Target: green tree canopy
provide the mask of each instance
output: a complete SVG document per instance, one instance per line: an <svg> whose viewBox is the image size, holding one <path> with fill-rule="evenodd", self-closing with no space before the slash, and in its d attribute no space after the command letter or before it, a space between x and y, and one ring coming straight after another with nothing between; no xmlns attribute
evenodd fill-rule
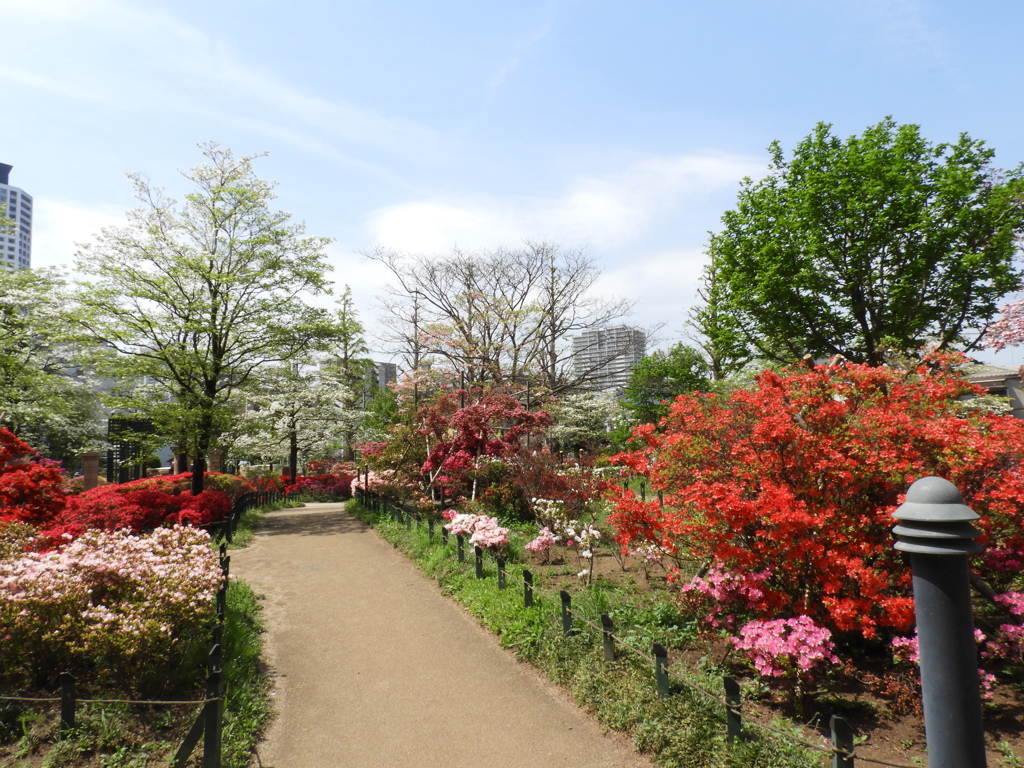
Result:
<svg viewBox="0 0 1024 768"><path fill-rule="evenodd" d="M193 490L201 489L206 457L225 425L233 391L244 385L261 365L288 359L323 338L327 313L306 306L303 296L327 290L326 238L304 237L304 226L290 223L290 215L272 209L273 185L255 176L251 157L239 157L212 142L201 147L208 162L182 174L195 187L180 205L138 174L130 175L142 206L130 212L128 226L107 229L78 253L78 269L93 279L81 290L81 300L91 313L84 326L116 355L109 369L121 380L144 380L156 385L173 408L153 406L162 418L162 430L195 458Z"/></svg>
<svg viewBox="0 0 1024 768"><path fill-rule="evenodd" d="M99 404L93 381L81 365L82 341L73 334L77 312L60 274L49 270L16 270L0 267L0 425L52 458L68 461L79 451L99 444L102 440L99 418Z"/></svg>
<svg viewBox="0 0 1024 768"><path fill-rule="evenodd" d="M656 424L668 411L668 403L678 395L707 390L711 385L712 369L698 351L682 343L677 343L667 351L656 351L643 357L634 367L625 389L623 404L639 422Z"/></svg>
<svg viewBox="0 0 1024 768"><path fill-rule="evenodd" d="M921 136L918 125L898 125L890 117L845 141L831 134L831 126L821 122L787 159L777 141L770 146L772 159L765 179L743 181L736 208L723 214L724 229L711 237L710 252L725 285L729 303L749 343L765 358L782 361L840 354L853 361L881 364L889 351L915 352L927 343L939 348L972 348L1003 295L1018 284L1012 260L1016 247L1014 239L1024 226L1021 168L1001 175L992 165L994 151L963 133L956 143L932 145Z"/></svg>

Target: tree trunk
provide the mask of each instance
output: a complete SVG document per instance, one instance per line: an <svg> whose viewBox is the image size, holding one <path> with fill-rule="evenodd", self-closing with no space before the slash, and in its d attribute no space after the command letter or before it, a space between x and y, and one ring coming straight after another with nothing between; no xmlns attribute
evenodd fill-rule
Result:
<svg viewBox="0 0 1024 768"><path fill-rule="evenodd" d="M292 430L289 436L289 484L292 485L296 484L298 453L298 438L297 431Z"/></svg>
<svg viewBox="0 0 1024 768"><path fill-rule="evenodd" d="M194 462L191 480L191 492L193 496L199 495L203 491L205 478L206 466L206 459L205 455L197 455Z"/></svg>

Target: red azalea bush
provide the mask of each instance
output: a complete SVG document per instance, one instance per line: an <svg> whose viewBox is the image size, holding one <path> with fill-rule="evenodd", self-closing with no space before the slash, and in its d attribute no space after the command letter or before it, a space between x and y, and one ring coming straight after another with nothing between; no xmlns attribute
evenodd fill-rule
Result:
<svg viewBox="0 0 1024 768"><path fill-rule="evenodd" d="M36 460L32 457L36 451L5 429L0 429L0 523L23 523L38 525L51 517L64 507L66 495L63 484L64 477L56 463Z"/></svg>
<svg viewBox="0 0 1024 768"><path fill-rule="evenodd" d="M190 491L192 473L186 472L173 475L159 475L134 481L116 486L123 489L131 487L132 491L146 489L150 489L168 494L175 495ZM205 472L204 477L204 491L217 491L228 496L231 500L235 500L244 494L254 490L253 484L238 476L215 472Z"/></svg>
<svg viewBox="0 0 1024 768"><path fill-rule="evenodd" d="M149 479L129 483L99 487L68 498L66 506L49 521L40 526L44 535L51 536L66 533L76 535L87 529L111 530L124 529L134 532L141 532L176 523L205 526L224 519L231 509L233 500L227 494L216 490L206 490L194 497L188 490L172 493L155 489Z"/></svg>
<svg viewBox="0 0 1024 768"><path fill-rule="evenodd" d="M997 564L1024 560L1021 521L1024 504L1024 420L958 408L958 399L981 392L952 370L952 359L932 359L911 372L846 363L758 375L756 387L729 395L698 394L679 396L660 426L642 425L633 434L643 448L614 457L616 462L649 479L651 490L664 492L664 504L642 501L630 490L614 489L615 510L609 519L623 548L648 544L727 570L741 581L758 575L758 600L737 608L749 619L807 616L834 632L859 633L866 638L905 632L914 624L909 568L894 546L892 513L913 481L928 474L945 477L958 486L967 504L980 514L985 552L972 562L998 593L1009 588L1016 573L1000 570Z"/></svg>
<svg viewBox="0 0 1024 768"><path fill-rule="evenodd" d="M330 500L351 498L351 490L353 475L320 474L309 476L297 476L294 484L285 484L284 495L296 496L301 495L308 498ZM287 478L281 478L287 483Z"/></svg>

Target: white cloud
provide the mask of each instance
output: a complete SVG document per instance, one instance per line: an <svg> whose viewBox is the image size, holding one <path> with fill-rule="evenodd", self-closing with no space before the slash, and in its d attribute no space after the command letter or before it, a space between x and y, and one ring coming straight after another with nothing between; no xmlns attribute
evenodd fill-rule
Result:
<svg viewBox="0 0 1024 768"><path fill-rule="evenodd" d="M342 99L328 99L307 90L237 52L221 38L210 35L158 8L116 0L33 0L29 3L0 0L0 15L7 25L17 25L13 39L27 54L7 60L26 62L19 68L9 65L0 70L0 81L24 85L80 100L131 110L169 108L213 117L227 110L261 118L268 131L312 151L324 142L352 142L404 154L434 150L440 141L434 132L407 120L383 116ZM108 52L115 52L120 61L132 61L131 66L106 66ZM301 125L300 131L291 130L282 136L273 123Z"/></svg>
<svg viewBox="0 0 1024 768"><path fill-rule="evenodd" d="M741 178L763 172L764 160L720 154L645 157L636 160L620 171L585 176L568 183L562 195L554 197L491 197L479 199L441 199L409 201L379 209L371 214L366 227L371 240L402 251L430 252L443 251L456 244L471 248L513 243L526 239L544 237L574 243L587 243L597 247L611 247L642 236L660 216L679 209L704 206L707 195L733 189Z"/></svg>

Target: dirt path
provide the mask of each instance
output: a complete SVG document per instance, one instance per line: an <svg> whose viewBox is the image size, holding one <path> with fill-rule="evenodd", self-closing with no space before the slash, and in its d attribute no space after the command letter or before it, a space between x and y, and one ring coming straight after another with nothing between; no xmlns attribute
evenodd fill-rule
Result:
<svg viewBox="0 0 1024 768"><path fill-rule="evenodd" d="M275 673L277 716L258 752L262 768L538 768L569 766L592 768L651 768L651 763L633 752L620 738L604 734L598 725L528 666L518 663L402 555L335 504L311 504L304 508L270 513L251 547L231 553L231 571L265 596L268 657Z"/></svg>

